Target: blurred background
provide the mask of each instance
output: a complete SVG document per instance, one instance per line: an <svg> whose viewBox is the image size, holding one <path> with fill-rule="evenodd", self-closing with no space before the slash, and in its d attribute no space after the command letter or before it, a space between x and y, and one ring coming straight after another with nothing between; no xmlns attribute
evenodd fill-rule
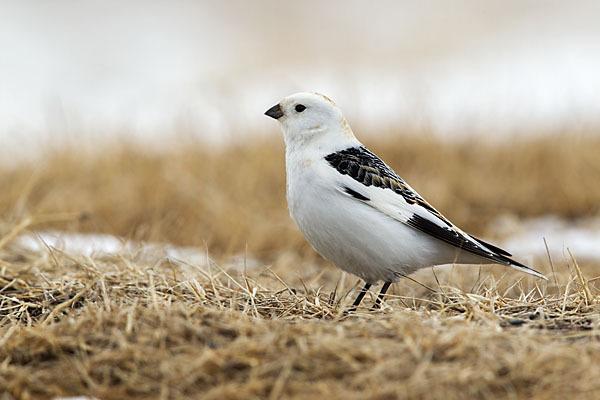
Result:
<svg viewBox="0 0 600 400"><path fill-rule="evenodd" d="M216 251L240 251L247 243L257 251L305 245L287 216L284 194L283 148L279 128L262 113L285 96L298 91L319 91L329 96L342 108L358 137L384 158L421 193L456 222L485 235L513 237L514 226L528 226L524 218L549 218L551 222L525 229L541 249L550 225L557 233L583 226L584 235L570 241L572 246L598 231L600 123L600 3L593 1L464 1L442 2L402 1L246 1L65 1L16 1L0 5L0 155L4 192L0 204L4 218L47 212L74 212L87 217L61 229L98 231L146 240L156 239L189 245L205 244ZM595 254L598 236L585 249ZM265 180L270 181L260 194L255 187ZM564 252L565 240L557 239L557 250Z"/></svg>
<svg viewBox="0 0 600 400"><path fill-rule="evenodd" d="M277 131L261 113L284 96L299 91L321 91L335 100L361 135L376 135L380 129L426 130L451 139L473 135L495 138L508 134L528 135L557 130L595 131L600 123L600 26L597 22L600 4L593 1L455 1L451 2L381 1L368 5L361 1L320 1L284 2L267 0L247 1L70 1L33 1L2 3L0 15L0 139L21 149L41 137L55 141L66 137L117 132L147 140L167 141L174 127L209 141L246 140L249 130L257 134Z"/></svg>

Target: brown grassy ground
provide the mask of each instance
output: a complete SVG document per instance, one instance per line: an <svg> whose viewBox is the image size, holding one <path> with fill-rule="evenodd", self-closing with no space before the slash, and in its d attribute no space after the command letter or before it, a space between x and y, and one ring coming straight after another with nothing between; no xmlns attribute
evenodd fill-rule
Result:
<svg viewBox="0 0 600 400"><path fill-rule="evenodd" d="M312 252L288 217L285 200L284 150L282 140L277 137L270 141L242 143L219 150L191 143L166 153L145 153L130 146L109 146L94 153L71 149L49 152L44 161L10 171L0 169L0 216L3 221L16 221L26 215L70 213L83 218L71 218L63 224L51 226L68 230L110 233L139 240L165 241L181 245L206 245L212 254L237 253L245 250L246 244L254 253L268 254L305 247L307 254ZM391 137L366 143L427 199L454 222L475 234L486 234L485 229L496 216L507 214L523 217L551 214L567 217L598 215L600 211L600 156L600 139L558 136L549 140L511 141L496 145L470 142L452 145L417 136L407 137Z"/></svg>
<svg viewBox="0 0 600 400"><path fill-rule="evenodd" d="M414 278L395 285L382 311L368 312L374 296L366 297L363 309L350 317L343 312L356 293L357 280L338 271L315 256L290 222L285 206L282 144L276 141L214 150L191 145L172 152L151 155L120 146L107 147L93 154L67 150L52 153L36 164L0 171L0 216L0 390L6 398L43 398L68 395L89 395L104 399L201 397L206 398L593 398L600 389L600 317L597 263L583 263L579 269L572 260L536 260L536 267L551 277L548 284L499 267L459 267L420 271ZM367 143L449 218L477 234L485 234L485 226L497 215L533 216L552 213L567 217L592 216L599 212L600 140L560 137L555 140L522 141L500 145L442 144L426 138L389 140ZM51 249L36 253L18 247L12 239L22 232L49 229L111 233L135 239L205 247L213 260L207 265L191 265L152 254L121 254L87 257ZM246 251L261 262L245 272L226 263L227 256Z"/></svg>

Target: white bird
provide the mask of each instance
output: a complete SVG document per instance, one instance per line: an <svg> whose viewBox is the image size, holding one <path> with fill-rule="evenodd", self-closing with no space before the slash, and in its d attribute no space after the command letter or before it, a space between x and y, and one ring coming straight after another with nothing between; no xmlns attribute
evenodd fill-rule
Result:
<svg viewBox="0 0 600 400"><path fill-rule="evenodd" d="M510 258L511 254L462 231L428 203L385 163L357 140L341 111L331 99L318 93L297 93L285 98L264 113L280 122L286 146L287 201L291 217L316 252L343 270L358 276L366 283L353 305L354 311L372 284L383 281L383 286L374 307L378 305L391 284L421 268L453 263L462 264L496 263L505 265L547 280L544 275Z"/></svg>

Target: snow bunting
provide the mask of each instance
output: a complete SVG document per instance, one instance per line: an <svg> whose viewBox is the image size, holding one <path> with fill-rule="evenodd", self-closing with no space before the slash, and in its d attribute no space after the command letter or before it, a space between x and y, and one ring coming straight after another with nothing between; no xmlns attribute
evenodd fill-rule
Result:
<svg viewBox="0 0 600 400"><path fill-rule="evenodd" d="M466 264L499 263L547 280L544 275L510 258L512 254L463 232L426 201L386 164L357 140L345 118L334 102L324 95L313 93L298 93L285 98L264 113L280 122L286 146L287 201L291 217L307 240L319 254L342 269L359 277L367 283L352 306L357 307L372 284L383 281L383 287L375 302L377 307L391 284L421 268L453 263Z"/></svg>

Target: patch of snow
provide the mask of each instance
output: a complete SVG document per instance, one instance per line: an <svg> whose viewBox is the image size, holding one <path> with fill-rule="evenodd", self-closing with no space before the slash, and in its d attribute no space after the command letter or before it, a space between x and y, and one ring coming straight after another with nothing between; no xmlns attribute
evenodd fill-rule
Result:
<svg viewBox="0 0 600 400"><path fill-rule="evenodd" d="M98 399L94 397L80 396L76 396L72 397L57 397L52 400L98 400Z"/></svg>
<svg viewBox="0 0 600 400"><path fill-rule="evenodd" d="M211 262L206 250L195 247L180 247L165 243L139 242L104 234L76 233L57 231L45 231L28 233L20 236L16 239L16 244L30 251L39 252L46 251L50 248L62 251L66 253L81 256L105 256L112 255L133 256L153 261L164 259L170 259L197 266L206 266L207 262ZM227 262L227 268L243 269L245 264L248 269L256 268L260 265L257 260L239 255L230 258Z"/></svg>
<svg viewBox="0 0 600 400"><path fill-rule="evenodd" d="M55 231L48 231L44 232L36 232L22 235L17 239L17 243L21 246L29 250L38 252L46 250L48 247L58 249L68 253L84 256L90 256L100 254L111 254L124 252L128 248L128 242L111 235L101 234L88 234L74 233Z"/></svg>
<svg viewBox="0 0 600 400"><path fill-rule="evenodd" d="M544 238L545 238L551 255L570 258L569 249L577 259L594 260L600 260L600 218L595 218L575 220L568 220L553 216L545 216L537 218L522 220L517 220L516 218L504 217L497 219L490 227L490 232L495 236L504 237L500 243L501 247L520 257L546 257L547 253Z"/></svg>

